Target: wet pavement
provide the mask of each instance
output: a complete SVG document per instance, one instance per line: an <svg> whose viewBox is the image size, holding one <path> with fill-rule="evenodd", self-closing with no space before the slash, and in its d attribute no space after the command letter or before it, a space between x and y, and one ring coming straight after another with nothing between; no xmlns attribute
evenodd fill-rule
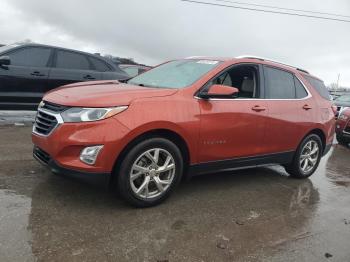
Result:
<svg viewBox="0 0 350 262"><path fill-rule="evenodd" d="M302 180L290 179L281 167L269 167L214 174L196 177L181 184L167 202L157 207L145 209L135 209L125 204L113 194L60 176L53 175L33 159L31 153L32 147L30 138L31 126L0 125L0 261L195 261L350 261L350 149L336 144L321 162L317 171L310 179Z"/></svg>
<svg viewBox="0 0 350 262"><path fill-rule="evenodd" d="M30 124L34 122L36 111L8 111L0 110L0 125L9 124L14 124L18 126L22 126L24 124Z"/></svg>

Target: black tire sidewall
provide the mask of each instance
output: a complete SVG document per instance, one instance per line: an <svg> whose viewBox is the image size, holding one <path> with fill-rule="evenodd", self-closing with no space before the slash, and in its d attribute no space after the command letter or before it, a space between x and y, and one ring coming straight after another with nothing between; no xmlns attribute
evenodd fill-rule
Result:
<svg viewBox="0 0 350 262"><path fill-rule="evenodd" d="M165 200L171 193L181 180L183 172L183 160L181 152L175 144L169 140L164 138L150 138L139 143L129 150L125 157L122 161L121 167L117 175L118 176L117 183L117 189L122 197L128 202L133 205L137 207L147 207L156 205ZM143 199L138 197L133 191L130 184L130 171L133 164L138 157L144 152L153 148L161 148L167 150L171 154L174 159L176 166L175 176L171 184L165 193L157 197L150 199Z"/></svg>
<svg viewBox="0 0 350 262"><path fill-rule="evenodd" d="M318 166L323 154L323 147L322 142L319 136L315 134L311 134L304 138L302 142L299 146L297 150L291 167L288 171L293 177L300 178L306 178L310 176L314 173ZM300 156L305 145L307 143L312 140L316 142L317 142L320 151L319 152L318 158L316 163L312 170L306 173L303 172L300 166Z"/></svg>

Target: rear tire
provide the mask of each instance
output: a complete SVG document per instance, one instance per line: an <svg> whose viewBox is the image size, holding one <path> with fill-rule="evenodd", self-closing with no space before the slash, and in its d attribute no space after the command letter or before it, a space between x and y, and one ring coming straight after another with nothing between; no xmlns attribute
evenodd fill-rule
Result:
<svg viewBox="0 0 350 262"><path fill-rule="evenodd" d="M304 138L300 145L295 153L292 163L285 167L286 171L290 174L291 177L296 178L306 178L310 176L314 173L318 166L323 152L323 148L321 140L319 136L315 134L311 134Z"/></svg>
<svg viewBox="0 0 350 262"><path fill-rule="evenodd" d="M171 193L176 186L180 182L183 172L183 158L179 149L173 142L163 138L151 138L141 142L135 146L128 152L123 160L117 176L117 190L121 197L130 204L136 207L149 207L157 205L164 201Z"/></svg>

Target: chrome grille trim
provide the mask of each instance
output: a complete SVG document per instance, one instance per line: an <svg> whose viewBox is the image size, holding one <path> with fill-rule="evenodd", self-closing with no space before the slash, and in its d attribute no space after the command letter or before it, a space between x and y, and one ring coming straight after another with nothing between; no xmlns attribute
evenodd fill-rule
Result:
<svg viewBox="0 0 350 262"><path fill-rule="evenodd" d="M38 110L32 132L37 135L42 136L49 136L59 125L63 123L63 119L59 113L54 113L43 108L39 107Z"/></svg>

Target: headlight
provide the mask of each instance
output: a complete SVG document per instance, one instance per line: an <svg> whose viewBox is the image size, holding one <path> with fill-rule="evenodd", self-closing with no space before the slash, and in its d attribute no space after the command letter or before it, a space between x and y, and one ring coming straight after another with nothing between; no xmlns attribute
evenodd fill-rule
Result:
<svg viewBox="0 0 350 262"><path fill-rule="evenodd" d="M96 121L108 118L120 113L128 108L128 106L117 106L119 107L105 108L71 108L61 113L64 122L85 122Z"/></svg>
<svg viewBox="0 0 350 262"><path fill-rule="evenodd" d="M340 120L346 121L348 118L349 117L344 114L340 114L338 117L339 121Z"/></svg>

